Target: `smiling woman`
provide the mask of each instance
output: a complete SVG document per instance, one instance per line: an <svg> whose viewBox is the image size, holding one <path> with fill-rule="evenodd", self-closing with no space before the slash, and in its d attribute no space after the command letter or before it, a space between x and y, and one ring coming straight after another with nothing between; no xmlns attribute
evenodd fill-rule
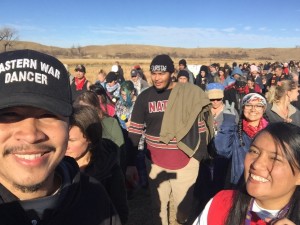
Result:
<svg viewBox="0 0 300 225"><path fill-rule="evenodd" d="M269 124L263 116L266 109L266 99L259 94L255 93L251 93L244 96L242 100L242 110L238 125L236 125L235 120L236 116L234 111L224 108L223 115L224 119L219 131L215 137L214 142L216 149L217 154L224 157L228 158L231 162L231 166L228 172L230 178L225 185L226 187L235 188L242 176L244 168L244 159L247 152L254 136L261 130Z"/></svg>
<svg viewBox="0 0 300 225"><path fill-rule="evenodd" d="M300 224L300 218L299 211L300 203L299 199L300 172L300 129L298 126L282 122L270 124L254 138L245 159L244 181L237 191L229 190L219 192L206 206L201 216L193 223L196 225L216 224L220 225L243 224L247 225L254 224L272 224L276 225L283 224L291 225Z"/></svg>

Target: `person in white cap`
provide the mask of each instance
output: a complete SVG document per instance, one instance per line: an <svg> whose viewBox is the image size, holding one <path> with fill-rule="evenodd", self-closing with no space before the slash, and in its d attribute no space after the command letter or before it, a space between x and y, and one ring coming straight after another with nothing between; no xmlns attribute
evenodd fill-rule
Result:
<svg viewBox="0 0 300 225"><path fill-rule="evenodd" d="M261 76L259 72L259 70L257 66L255 65L251 65L250 67L250 71L251 75L254 79L255 83L259 85L260 89L263 90L264 88L264 87Z"/></svg>
<svg viewBox="0 0 300 225"><path fill-rule="evenodd" d="M125 81L124 76L124 72L119 62L120 61L116 61L114 65L112 66L111 71L111 72L115 72L116 73L118 78L117 80L119 84L123 83Z"/></svg>

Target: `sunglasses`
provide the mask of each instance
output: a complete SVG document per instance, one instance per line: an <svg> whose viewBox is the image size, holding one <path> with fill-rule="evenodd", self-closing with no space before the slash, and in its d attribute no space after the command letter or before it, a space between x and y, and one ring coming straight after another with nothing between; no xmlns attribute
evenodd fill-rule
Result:
<svg viewBox="0 0 300 225"><path fill-rule="evenodd" d="M223 99L221 98L217 99L210 99L211 102L216 101L221 101Z"/></svg>

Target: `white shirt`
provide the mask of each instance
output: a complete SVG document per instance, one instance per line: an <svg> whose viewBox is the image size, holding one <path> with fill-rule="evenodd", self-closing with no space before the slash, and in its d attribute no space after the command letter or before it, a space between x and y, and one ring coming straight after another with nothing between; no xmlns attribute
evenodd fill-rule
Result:
<svg viewBox="0 0 300 225"><path fill-rule="evenodd" d="M261 207L254 201L252 209L253 213L254 212L262 219L269 218L275 218L280 210L271 210L265 209ZM207 221L209 209L211 205L213 198L206 204L206 205L204 209L201 214L197 217L193 224L194 225L207 225L208 223Z"/></svg>

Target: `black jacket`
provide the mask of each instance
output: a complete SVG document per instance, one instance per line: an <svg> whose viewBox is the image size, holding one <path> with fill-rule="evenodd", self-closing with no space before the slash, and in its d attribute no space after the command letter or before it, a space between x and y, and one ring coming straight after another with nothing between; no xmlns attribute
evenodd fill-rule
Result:
<svg viewBox="0 0 300 225"><path fill-rule="evenodd" d="M93 177L103 184L108 194L112 201L121 220L122 224L127 223L129 211L128 207L126 190L125 183L125 179L122 170L118 161L118 152L121 151L117 145L112 141L108 139L103 138L100 145L96 148L92 155L91 161L83 172Z"/></svg>
<svg viewBox="0 0 300 225"><path fill-rule="evenodd" d="M77 164L73 158L65 157L58 167L56 171L63 178L63 186L59 192L52 196L45 197L45 201L47 201L54 196L58 196L58 200L52 209L45 209L42 218L39 217L34 209L38 201L44 198L27 201L27 209L26 212L22 206L24 202L20 201L2 185L0 187L0 225L30 225L34 224L39 225L81 225L85 224L90 225L121 225L120 220L106 192L101 184L94 179L80 173ZM32 206L32 210L28 208L28 205ZM69 180L69 182L64 181Z"/></svg>

